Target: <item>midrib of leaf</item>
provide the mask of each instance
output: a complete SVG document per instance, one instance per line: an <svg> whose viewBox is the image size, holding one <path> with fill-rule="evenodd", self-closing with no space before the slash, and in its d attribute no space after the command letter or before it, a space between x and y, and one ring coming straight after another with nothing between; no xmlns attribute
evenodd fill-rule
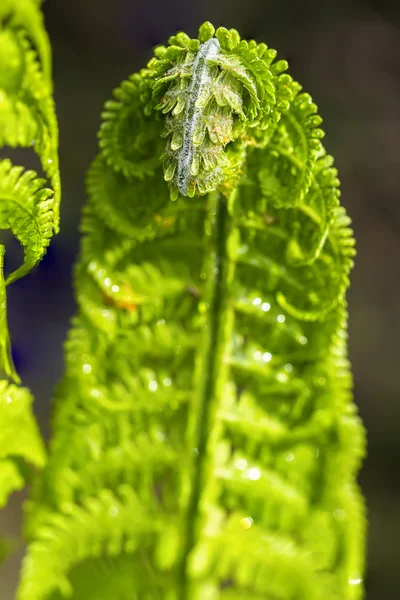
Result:
<svg viewBox="0 0 400 600"><path fill-rule="evenodd" d="M202 272L211 275L205 286L205 295L202 306L206 317L205 321L204 348L201 349L194 381L195 389L198 389L189 423L189 449L193 454L190 472L191 485L185 521L186 531L181 574L181 600L189 600L190 594L187 570L188 556L196 541L199 524L199 502L204 488L207 484L208 465L212 457L208 451L210 438L215 430L218 402L225 378L226 364L224 358L230 342L232 327L232 308L230 308L229 294L234 273L234 264L228 255L228 249L233 231L233 226L230 209L236 195L235 190L229 199L216 192L209 194L209 216L205 227L206 243L206 254Z"/></svg>

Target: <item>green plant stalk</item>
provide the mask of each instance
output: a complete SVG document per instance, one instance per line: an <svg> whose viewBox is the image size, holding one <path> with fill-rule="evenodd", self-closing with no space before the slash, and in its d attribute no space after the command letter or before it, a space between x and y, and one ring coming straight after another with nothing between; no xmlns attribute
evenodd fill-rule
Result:
<svg viewBox="0 0 400 600"><path fill-rule="evenodd" d="M352 397L352 382L347 353L347 316L345 295L355 252L349 217L340 205L337 172L322 145L321 119L309 95L285 71L288 65L264 44L241 40L238 33L204 23L196 40L181 32L159 47L146 67L121 84L105 107L99 138L100 149L87 174L88 201L82 223L83 238L74 280L78 307L66 345L66 373L59 386L53 416L53 435L47 467L37 481L27 509L26 532L29 544L17 600L58 600L62 598L108 600L228 600L232 598L291 600L359 600L363 594L365 516L356 478L365 449L364 433Z"/></svg>
<svg viewBox="0 0 400 600"><path fill-rule="evenodd" d="M187 598L186 561L197 536L197 513L203 486L207 481L210 467L209 444L212 448L215 437L212 432L214 424L218 422L217 415L226 368L224 368L224 356L229 354L229 350L233 312L230 302L229 293L234 274L234 263L229 258L229 245L235 235L229 210L235 195L234 191L229 199L225 198L218 192L213 192L210 196L209 222L206 226L207 244L208 250L203 268L203 272L209 280L203 305L206 309L207 320L204 324L204 338L202 342L203 352L199 357L195 387L199 397L195 399L192 417L192 425L189 430L194 432L190 437L189 446L193 448L190 478L193 482L185 522L187 526L186 539L186 546L183 552L183 571L182 575L183 589L182 597Z"/></svg>

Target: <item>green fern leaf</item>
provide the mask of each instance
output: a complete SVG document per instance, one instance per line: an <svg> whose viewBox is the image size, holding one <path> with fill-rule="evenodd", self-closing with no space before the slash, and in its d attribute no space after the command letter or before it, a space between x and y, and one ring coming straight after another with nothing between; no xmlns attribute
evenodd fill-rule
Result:
<svg viewBox="0 0 400 600"><path fill-rule="evenodd" d="M60 190L57 149L58 145L58 133L52 97L51 69L49 44L43 25L39 4L36 0L2 0L0 8L0 146L33 148L39 156L43 170L52 188L45 187L46 180L38 177L35 173L14 165L7 159L0 159L0 229L10 230L24 249L24 263L4 280L4 261L5 247L0 244L0 370L17 384L21 382L13 363L7 320L6 286L29 272L41 259L49 243L53 232L58 230ZM44 447L31 410L32 399L29 391L3 380L0 384L0 507L4 506L10 494L14 491L22 488L28 474L25 463L41 469L45 461Z"/></svg>
<svg viewBox="0 0 400 600"><path fill-rule="evenodd" d="M79 308L66 343L66 373L57 390L49 461L35 488L27 512L28 551L23 568L18 600L95 599L209 600L237 598L280 600L359 600L362 596L365 518L363 504L355 480L365 449L364 432L352 400L352 381L346 351L346 292L355 251L349 220L339 202L337 171L322 145L321 120L310 97L284 72L288 65L264 44L240 40L238 32L204 23L196 40L180 32L156 50L147 67L124 82L106 105L100 135L100 151L89 170L87 184L89 200L81 226L84 236L74 284Z"/></svg>
<svg viewBox="0 0 400 600"><path fill-rule="evenodd" d="M22 488L25 482L25 475L20 463L20 459L39 468L43 467L45 460L44 446L40 437L39 431L31 411L32 398L28 390L3 381L0 381L0 421L1 425L0 436L0 507L4 506L11 492Z"/></svg>

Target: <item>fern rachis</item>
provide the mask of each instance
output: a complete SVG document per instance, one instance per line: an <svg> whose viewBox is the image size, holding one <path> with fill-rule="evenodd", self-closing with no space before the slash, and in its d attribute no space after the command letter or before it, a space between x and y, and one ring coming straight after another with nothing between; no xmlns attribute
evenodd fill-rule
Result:
<svg viewBox="0 0 400 600"><path fill-rule="evenodd" d="M87 173L88 202L83 219L84 236L75 280L79 308L66 343L66 373L58 389L53 421L54 432L48 464L36 484L27 512L28 550L18 600L53 600L69 595L75 600L190 599L357 600L362 594L364 515L355 478L364 449L363 431L352 403L350 371L346 355L346 292L354 251L348 216L339 205L337 174L321 143L320 119L310 97L284 72L287 65L263 44L241 41L237 32L203 24L197 40L180 33L170 39L169 47L159 47L147 67L124 82L106 105L100 135L100 152Z"/></svg>

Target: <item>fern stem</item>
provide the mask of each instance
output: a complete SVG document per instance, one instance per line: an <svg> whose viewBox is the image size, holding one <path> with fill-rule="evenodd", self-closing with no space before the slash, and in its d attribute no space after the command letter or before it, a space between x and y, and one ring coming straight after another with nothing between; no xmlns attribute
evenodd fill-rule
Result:
<svg viewBox="0 0 400 600"><path fill-rule="evenodd" d="M187 561L196 539L199 524L196 519L196 515L203 516L199 504L203 489L208 477L216 432L214 426L226 373L226 362L223 357L228 351L232 330L232 320L233 314L230 298L231 283L234 275L234 263L229 256L229 245L234 233L231 215L231 207L237 194L235 189L228 200L218 192L214 192L209 195L209 217L205 225L207 249L202 273L209 274L209 279L207 283L204 303L200 307L206 316L204 326L204 347L199 357L195 379L195 387L198 391L189 426L189 446L192 450L191 489L185 521L187 529L182 566L182 600L190 599L190 592L187 588L188 579L186 575Z"/></svg>

